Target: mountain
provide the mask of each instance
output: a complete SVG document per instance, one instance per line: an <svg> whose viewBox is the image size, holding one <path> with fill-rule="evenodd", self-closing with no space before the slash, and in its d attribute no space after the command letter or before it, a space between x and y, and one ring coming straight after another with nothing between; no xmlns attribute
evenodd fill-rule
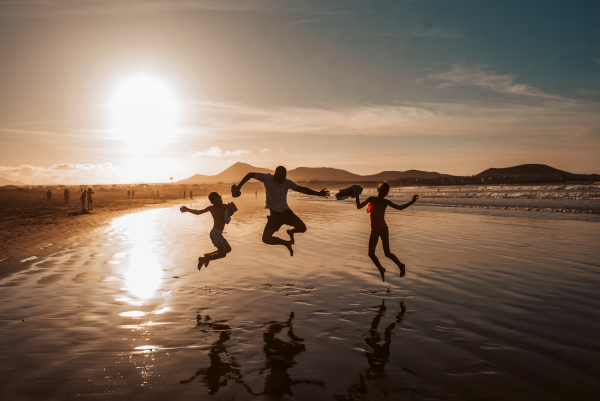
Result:
<svg viewBox="0 0 600 401"><path fill-rule="evenodd" d="M553 168L549 166L541 164L525 164L517 166L504 168L490 168L476 175L476 177L496 177L524 175L572 175L571 173Z"/></svg>
<svg viewBox="0 0 600 401"><path fill-rule="evenodd" d="M311 168L309 167L300 167L288 171L287 178L293 181L306 181L310 180L327 181L346 181L351 182L396 180L402 178L435 178L448 175L435 172L428 172L416 170L409 170L404 172L398 171L385 171L377 174L369 175L360 175L349 172L345 170L326 167ZM227 183L238 182L249 172L273 173L273 170L263 168L255 167L245 163L238 162L222 172L216 175L210 176L197 174L191 177L177 182L179 184L189 184L212 183L222 182Z"/></svg>
<svg viewBox="0 0 600 401"><path fill-rule="evenodd" d="M27 185L23 183L18 181L13 181L0 177L0 185L13 185L20 186Z"/></svg>
<svg viewBox="0 0 600 401"><path fill-rule="evenodd" d="M184 180L178 181L175 183L182 184L190 184L213 183L223 182L226 183L237 183L249 172L269 173L273 173L273 170L263 168L255 167L245 163L237 162L219 174L210 176L197 174Z"/></svg>

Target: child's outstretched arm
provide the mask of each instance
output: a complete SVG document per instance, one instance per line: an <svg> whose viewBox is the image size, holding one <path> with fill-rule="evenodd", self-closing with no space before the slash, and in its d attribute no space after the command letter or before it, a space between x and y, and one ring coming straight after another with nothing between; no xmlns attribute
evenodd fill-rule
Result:
<svg viewBox="0 0 600 401"><path fill-rule="evenodd" d="M398 210L402 210L410 206L416 202L418 198L418 195L415 194L410 202L407 203L402 205L397 205L392 202L388 200L387 201L389 206L393 208Z"/></svg>
<svg viewBox="0 0 600 401"><path fill-rule="evenodd" d="M204 209L200 210L191 209L185 206L181 206L180 209L181 213L188 212L196 215L200 215L210 211L211 206L208 207Z"/></svg>
<svg viewBox="0 0 600 401"><path fill-rule="evenodd" d="M356 203L357 209L360 209L367 205L370 201L372 197L367 197L367 199L365 201L361 203L359 199L359 196L356 196Z"/></svg>

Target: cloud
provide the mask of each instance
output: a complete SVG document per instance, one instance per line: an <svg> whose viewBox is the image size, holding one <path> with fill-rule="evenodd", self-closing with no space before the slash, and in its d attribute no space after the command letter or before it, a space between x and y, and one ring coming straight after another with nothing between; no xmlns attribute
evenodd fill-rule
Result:
<svg viewBox="0 0 600 401"><path fill-rule="evenodd" d="M525 96L557 100L569 100L559 96L548 94L527 84L515 84L516 75L494 74L484 71L485 65L477 65L473 67L468 67L463 64L457 64L449 71L430 75L425 78L418 79L417 82L422 84L429 85L439 88L450 87L469 86L473 86L504 94Z"/></svg>
<svg viewBox="0 0 600 401"><path fill-rule="evenodd" d="M318 21L321 19L308 19L304 20L300 20L288 23L285 25L290 26L299 24L303 24L316 21Z"/></svg>
<svg viewBox="0 0 600 401"><path fill-rule="evenodd" d="M221 157L225 156L226 157L239 156L252 153L249 150L238 149L234 151L229 151L223 152L221 148L217 147L211 147L208 151L204 152L198 151L191 155L194 157L199 156L217 157Z"/></svg>
<svg viewBox="0 0 600 401"><path fill-rule="evenodd" d="M203 128L210 130L212 135L222 137L234 137L258 135L284 136L295 135L388 137L415 137L456 135L461 137L470 136L515 135L524 137L566 135L576 129L586 133L598 135L600 124L600 106L593 102L565 101L538 104L504 103L481 104L481 102L453 103L404 103L396 105L380 105L372 104L330 108L286 107L261 108L238 104L207 102L197 102L195 106L201 109Z"/></svg>
<svg viewBox="0 0 600 401"><path fill-rule="evenodd" d="M264 148L260 150L260 153L264 154L272 152L272 150L265 148Z"/></svg>
<svg viewBox="0 0 600 401"><path fill-rule="evenodd" d="M281 9L281 2L277 0L258 0L248 1L226 0L146 0L142 1L136 0L84 0L5 0L0 2L0 16L5 17L23 18L34 17L74 16L90 14L115 14L170 11L187 10L227 11L234 12L261 11L275 11Z"/></svg>
<svg viewBox="0 0 600 401"><path fill-rule="evenodd" d="M23 165L15 167L4 166L0 166L0 176L15 181L20 181L25 183L44 184L89 184L113 182L119 182L123 172L120 168L114 166L110 163L98 164L84 164L63 163L45 167L30 165Z"/></svg>

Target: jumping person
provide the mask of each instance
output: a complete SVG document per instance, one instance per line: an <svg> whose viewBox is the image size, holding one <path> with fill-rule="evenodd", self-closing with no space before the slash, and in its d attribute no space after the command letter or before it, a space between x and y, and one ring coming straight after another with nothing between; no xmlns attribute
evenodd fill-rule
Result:
<svg viewBox="0 0 600 401"><path fill-rule="evenodd" d="M387 205L398 210L403 210L416 202L419 195L414 195L411 201L403 205L397 205L384 197L389 194L390 186L385 182L381 182L377 188L378 195L375 197L368 197L365 201L361 203L358 195L356 198L356 205L358 210L369 204L367 211L370 215L371 227L371 232L369 242L368 255L379 270L382 280L385 281L384 275L386 270L381 264L375 253L375 249L381 236L385 256L389 258L397 264L400 270L400 277L405 276L405 265L390 251L389 240L389 232L388 227L385 221L385 212Z"/></svg>
<svg viewBox="0 0 600 401"><path fill-rule="evenodd" d="M275 175L251 172L247 174L238 185L232 187L232 193L240 193L241 188L249 179L253 178L263 183L266 191L266 208L270 210L270 214L266 225L263 232L262 240L265 244L286 246L293 257L293 251L292 246L295 242L294 238L294 234L299 233L304 233L307 229L304 223L289 207L287 203L287 197L288 189L308 195L320 196L328 198L330 193L325 189L318 192L305 187L299 186L290 180L286 179L287 171L282 165L276 168ZM290 240L284 240L273 235L277 231L285 224L294 228L287 230Z"/></svg>
<svg viewBox="0 0 600 401"><path fill-rule="evenodd" d="M208 197L208 198L212 205L200 210L191 209L185 206L180 207L181 213L188 212L196 215L200 215L210 211L214 221L212 230L210 232L210 238L217 251L210 253L198 258L198 270L200 270L203 264L206 268L210 261L226 257L227 253L231 252L232 248L222 234L224 229L225 223L224 213L226 209L231 207L228 205L224 205L221 197L217 192L211 192Z"/></svg>

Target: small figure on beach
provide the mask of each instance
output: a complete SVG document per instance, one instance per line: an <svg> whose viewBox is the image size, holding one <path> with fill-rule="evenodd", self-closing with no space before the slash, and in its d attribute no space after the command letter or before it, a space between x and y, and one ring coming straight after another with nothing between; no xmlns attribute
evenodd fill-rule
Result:
<svg viewBox="0 0 600 401"><path fill-rule="evenodd" d="M369 240L368 255L376 266L380 273L383 282L385 279L384 275L386 270L381 264L379 260L375 254L375 250L380 237L381 238L385 256L389 258L397 264L400 270L400 277L405 276L405 265L390 251L389 240L389 230L385 220L385 211L388 205L397 210L402 210L414 204L418 200L418 195L414 195L411 201L403 205L397 205L384 197L389 194L390 186L385 182L381 182L377 188L378 195L375 197L368 197L365 201L361 203L358 195L356 198L356 205L358 210L369 204L367 211L370 215L371 227L371 232Z"/></svg>
<svg viewBox="0 0 600 401"><path fill-rule="evenodd" d="M186 199L186 192L184 189L183 194L183 199Z"/></svg>
<svg viewBox="0 0 600 401"><path fill-rule="evenodd" d="M232 193L234 197L240 196L242 187L249 179L253 178L263 183L266 191L266 203L265 207L271 211L266 225L263 232L262 240L265 244L286 246L290 252L290 256L294 256L292 247L295 243L294 234L306 232L306 226L302 220L290 209L287 203L287 197L288 189L304 194L329 198L329 192L325 189L318 192L306 187L299 186L290 180L286 178L287 172L286 168L282 166L278 166L275 171L275 175L251 172L247 174L238 185L232 185ZM284 240L273 235L285 224L293 228L289 230L287 230L290 240Z"/></svg>
<svg viewBox="0 0 600 401"><path fill-rule="evenodd" d="M185 206L181 206L180 209L181 213L188 212L196 215L200 215L210 211L214 221L213 227L209 235L213 244L218 250L198 258L198 270L200 270L202 266L207 267L210 261L226 257L227 253L231 252L232 248L223 236L223 232L226 221L226 211L228 217L237 209L233 203L224 205L221 196L216 192L211 192L208 197L208 198L212 205L200 210L191 209Z"/></svg>
<svg viewBox="0 0 600 401"><path fill-rule="evenodd" d="M131 197L134 198L135 196L135 192L133 189L131 192Z"/></svg>
<svg viewBox="0 0 600 401"><path fill-rule="evenodd" d="M85 206L86 201L87 191L83 190L80 197L81 205L81 212L86 211Z"/></svg>
<svg viewBox="0 0 600 401"><path fill-rule="evenodd" d="M69 188L65 188L63 193L64 197L65 206L68 206L70 202L70 195L71 193Z"/></svg>
<svg viewBox="0 0 600 401"><path fill-rule="evenodd" d="M190 200L193 199L193 191L190 191L189 194L189 198Z"/></svg>
<svg viewBox="0 0 600 401"><path fill-rule="evenodd" d="M52 197L52 193L50 189L49 189L46 194L47 200L47 202L50 202Z"/></svg>
<svg viewBox="0 0 600 401"><path fill-rule="evenodd" d="M92 210L92 202L93 204L92 194L96 194L95 193L91 188L88 188L87 192L87 196L88 210Z"/></svg>
<svg viewBox="0 0 600 401"><path fill-rule="evenodd" d="M131 196L131 192L129 189L127 192L128 200Z"/></svg>

